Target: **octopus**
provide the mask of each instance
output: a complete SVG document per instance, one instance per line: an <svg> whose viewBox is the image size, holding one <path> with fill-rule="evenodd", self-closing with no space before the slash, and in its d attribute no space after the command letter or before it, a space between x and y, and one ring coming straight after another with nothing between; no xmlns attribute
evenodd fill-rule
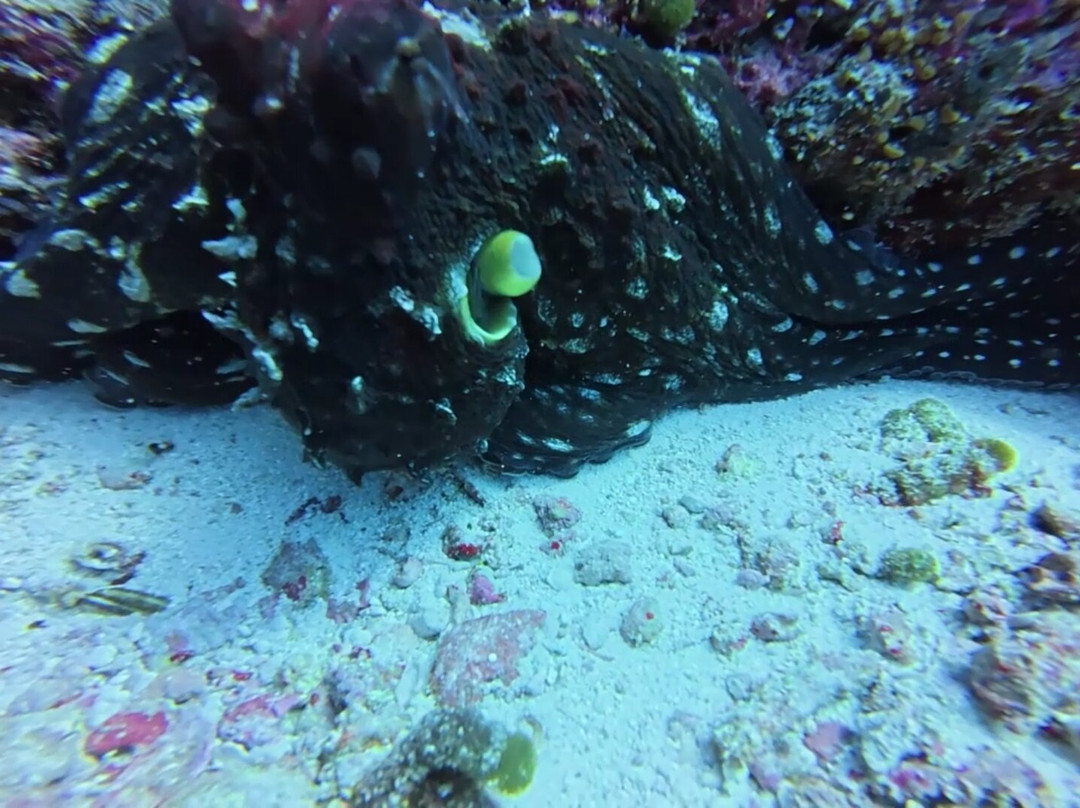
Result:
<svg viewBox="0 0 1080 808"><path fill-rule="evenodd" d="M827 223L786 169L781 150L715 59L687 52L653 49L635 40L538 13L512 12L497 4L396 0L172 0L169 15L102 56L67 91L61 115L70 171L52 212L0 269L0 375L10 382L84 377L108 404L223 404L257 389L296 430L311 461L338 465L356 481L367 470L423 467L466 456L498 471L569 475L648 439L653 422L675 407L778 398L885 372L1067 386L1077 382L1080 312L1073 276L1080 253L1077 223L1048 209L1020 234L941 255L897 256L860 229L841 231Z"/></svg>

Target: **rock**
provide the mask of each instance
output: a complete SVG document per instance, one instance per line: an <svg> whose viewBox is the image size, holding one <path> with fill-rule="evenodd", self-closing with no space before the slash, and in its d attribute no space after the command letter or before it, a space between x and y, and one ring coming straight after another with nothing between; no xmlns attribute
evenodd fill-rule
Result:
<svg viewBox="0 0 1080 808"><path fill-rule="evenodd" d="M750 568L742 568L737 572L735 581L737 585L746 589L753 590L758 589L766 585L769 581L768 576L758 570Z"/></svg>
<svg viewBox="0 0 1080 808"><path fill-rule="evenodd" d="M660 618L659 605L656 600L650 597L644 597L637 600L625 615L620 626L620 634L627 644L634 647L653 643L662 632L663 624Z"/></svg>
<svg viewBox="0 0 1080 808"><path fill-rule="evenodd" d="M589 546L578 552L574 566L574 581L583 586L598 586L611 583L628 584L632 578L630 561L631 551L629 544L621 542L605 542Z"/></svg>
<svg viewBox="0 0 1080 808"><path fill-rule="evenodd" d="M541 528L546 535L551 537L576 525L582 517L580 510L563 497L543 497L533 501L533 507Z"/></svg>
<svg viewBox="0 0 1080 808"><path fill-rule="evenodd" d="M910 664L915 658L913 633L903 613L895 607L884 611L872 613L859 620L860 630L868 646L886 658L904 665Z"/></svg>
<svg viewBox="0 0 1080 808"><path fill-rule="evenodd" d="M679 529L687 527L691 521L691 516L689 511L680 505L666 506L661 511L661 516L668 527L675 529Z"/></svg>
<svg viewBox="0 0 1080 808"><path fill-rule="evenodd" d="M678 500L678 503L689 513L693 515L700 515L704 513L708 507L704 501L692 495L685 495Z"/></svg>
<svg viewBox="0 0 1080 808"><path fill-rule="evenodd" d="M727 448L722 456L715 464L715 470L723 479L742 478L748 478L757 474L761 466L759 461L748 454L743 446L739 444L733 444Z"/></svg>
<svg viewBox="0 0 1080 808"><path fill-rule="evenodd" d="M755 617L751 623L750 630L752 635L763 642L777 642L790 641L799 635L798 617L790 614L772 613L764 613Z"/></svg>
<svg viewBox="0 0 1080 808"><path fill-rule="evenodd" d="M806 588L806 576L801 567L800 554L785 540L775 537L770 537L762 542L749 553L749 567L758 571L764 576L769 589L776 591L798 591Z"/></svg>
<svg viewBox="0 0 1080 808"><path fill-rule="evenodd" d="M526 657L535 645L539 629L546 619L546 612L539 610L515 610L465 621L444 634L439 642L430 678L432 688L438 701L445 706L460 707L475 703L489 692L512 692L523 675L522 666Z"/></svg>
<svg viewBox="0 0 1080 808"><path fill-rule="evenodd" d="M1080 563L1076 554L1057 552L1052 552L1044 555L1022 573L1021 578L1029 596L1038 606L1055 605L1071 605L1080 604Z"/></svg>
<svg viewBox="0 0 1080 808"><path fill-rule="evenodd" d="M137 712L117 713L110 717L101 725L89 734L84 744L84 750L90 756L100 758L112 752L133 750L137 747L150 745L165 733L169 726L164 711L151 714Z"/></svg>
<svg viewBox="0 0 1080 808"><path fill-rule="evenodd" d="M277 594L281 594L302 606L307 606L320 599L325 600L329 589L330 569L329 563L318 544L313 538L305 542L282 541L277 551L261 575L262 582Z"/></svg>
<svg viewBox="0 0 1080 808"><path fill-rule="evenodd" d="M394 575L391 580L391 584L395 587L401 589L405 589L413 585L418 579L423 571L423 563L416 557L411 556L400 561Z"/></svg>
<svg viewBox="0 0 1080 808"><path fill-rule="evenodd" d="M606 642L611 633L609 627L603 622L596 620L590 620L582 626L581 635L584 642L591 650L596 651L600 650Z"/></svg>
<svg viewBox="0 0 1080 808"><path fill-rule="evenodd" d="M927 398L916 402L906 409L893 409L886 414L880 425L882 449L900 463L897 467L886 472L880 484L875 484L876 492L885 504L922 505L952 494L987 495L987 482L995 475L1011 469L1017 460L1015 450L1004 441L993 438L973 439L959 420L945 404L937 400Z"/></svg>
<svg viewBox="0 0 1080 808"><path fill-rule="evenodd" d="M924 548L914 547L890 548L881 557L875 576L879 579L898 586L909 587L917 583L935 581L940 573L940 566L935 554Z"/></svg>
<svg viewBox="0 0 1080 808"><path fill-rule="evenodd" d="M1080 736L1067 732L1070 717L1075 715L1077 694L1080 690L1080 655L1074 650L1080 647L1080 622L1074 614L1061 609L1016 616L1010 622L1010 631L992 634L990 641L972 655L969 673L969 686L976 699L989 715L1004 722L1006 727L1019 734L1049 733L1074 744L1080 743Z"/></svg>
<svg viewBox="0 0 1080 808"><path fill-rule="evenodd" d="M1045 532L1067 541L1072 542L1080 541L1080 515L1063 508L1057 503L1045 502L1035 510L1032 516L1035 527Z"/></svg>
<svg viewBox="0 0 1080 808"><path fill-rule="evenodd" d="M448 607L432 604L420 609L409 622L409 626L418 637L425 640L434 640L440 635L449 623L449 611Z"/></svg>

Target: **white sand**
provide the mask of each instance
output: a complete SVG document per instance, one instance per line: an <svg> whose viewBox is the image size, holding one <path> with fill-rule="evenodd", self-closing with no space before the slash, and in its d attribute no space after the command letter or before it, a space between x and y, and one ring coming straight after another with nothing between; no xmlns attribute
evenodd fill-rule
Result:
<svg viewBox="0 0 1080 808"><path fill-rule="evenodd" d="M658 423L652 442L569 479L491 477L471 468L458 472L487 500L483 507L466 497L450 473L433 473L426 485L397 474L372 474L355 488L337 471L303 464L298 441L271 410L192 412L174 409L115 412L98 407L80 384L0 391L0 805L308 805L348 792L435 703L428 679L438 644L415 631L517 609L543 609L547 620L536 642L516 663L519 678L475 705L490 720L539 734L539 765L531 789L501 802L531 806L758 805L789 805L864 805L907 757L933 789L985 764L1001 778L988 788L1045 805L1079 805L1080 755L983 717L966 681L978 629L962 617L961 604L970 588L998 586L1020 612L1017 571L1065 543L1028 526L1026 514L1045 501L1080 512L1080 405L1075 397L923 383L881 383L813 393L793 400L680 413ZM1017 468L994 479L986 498L951 496L917 509L889 507L862 490L894 462L879 450L878 425L884 413L929 395L948 403L973 434L1004 438L1021 453ZM323 600L305 608L281 597L270 615L261 574L283 540L316 542L329 563L331 597L355 603L357 580L369 578L371 604L348 623L330 620ZM152 616L102 616L71 607L72 590L105 586L76 572L69 561L97 541L146 554L126 587L169 598L166 610ZM85 753L89 737L115 714L162 712L168 727L161 736L98 760ZM927 547L943 564L940 583L903 589L872 577L880 553L894 546ZM631 582L584 587L573 579L576 554L606 542L624 544ZM555 553L537 521L532 502L543 497L563 497L583 514ZM640 598L649 598L659 637L632 648L619 633L622 618ZM903 662L887 657L859 627L898 619L907 624ZM505 601L469 607L460 596L476 563ZM485 549L479 562L450 560L440 538L450 524ZM719 511L726 528L708 530L676 502L687 496ZM751 623L770 613L793 638L768 643L751 635ZM341 510L286 520L307 499L341 496ZM774 587L737 585L739 569L754 565L773 575ZM857 561L842 585L820 574L840 553ZM747 460L725 475L714 467L733 443ZM836 743L818 760L804 742L836 731ZM390 584L405 558L417 579L404 589ZM328 710L330 679L346 696L344 713ZM143 486L112 490L132 472L151 475ZM1021 760L1047 784L1029 791ZM155 457L145 446L171 440L174 450ZM826 539L837 520L844 522L839 549ZM1054 609L1079 633L1080 613ZM899 790L881 804L904 804ZM743 572L744 585L763 578Z"/></svg>

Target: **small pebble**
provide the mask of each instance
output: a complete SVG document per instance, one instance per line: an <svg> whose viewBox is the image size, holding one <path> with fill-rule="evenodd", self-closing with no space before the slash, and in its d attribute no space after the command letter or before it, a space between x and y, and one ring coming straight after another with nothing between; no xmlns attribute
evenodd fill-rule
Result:
<svg viewBox="0 0 1080 808"><path fill-rule="evenodd" d="M630 561L631 550L629 545L621 542L605 542L587 547L577 553L574 566L574 580L579 584L585 586L597 586L613 583L625 584L630 583L632 578Z"/></svg>
<svg viewBox="0 0 1080 808"><path fill-rule="evenodd" d="M404 709L409 705L416 693L420 682L421 674L418 665L414 663L411 663L406 665L398 682L394 689L394 693L395 701L399 709Z"/></svg>
<svg viewBox="0 0 1080 808"><path fill-rule="evenodd" d="M1065 606L1080 604L1080 555L1060 552L1052 552L1044 555L1021 573L1021 581L1032 599L1041 604L1059 604Z"/></svg>
<svg viewBox="0 0 1080 808"><path fill-rule="evenodd" d="M550 537L554 537L557 533L568 530L578 523L582 517L580 510L566 499L561 497L541 497L533 501L533 508L542 531Z"/></svg>
<svg viewBox="0 0 1080 808"><path fill-rule="evenodd" d="M400 521L395 521L388 526L381 536L381 540L388 543L401 544L405 544L410 537L411 531L407 523Z"/></svg>
<svg viewBox="0 0 1080 808"><path fill-rule="evenodd" d="M479 572L474 572L468 578L468 588L469 602L473 605L489 605L499 603L505 599L504 595L496 591L495 587L491 580Z"/></svg>
<svg viewBox="0 0 1080 808"><path fill-rule="evenodd" d="M369 628L355 622L347 628L342 634L343 641L349 645L366 647L371 646L375 639L375 636Z"/></svg>
<svg viewBox="0 0 1080 808"><path fill-rule="evenodd" d="M1056 503L1045 502L1035 510L1032 516L1033 522L1038 529L1067 541L1075 541L1080 540L1080 515L1074 512L1070 512Z"/></svg>
<svg viewBox="0 0 1080 808"><path fill-rule="evenodd" d="M100 484L106 489L119 491L124 490L133 490L145 487L152 480L152 474L148 471L141 469L134 469L121 465L115 466L99 466L97 470Z"/></svg>
<svg viewBox="0 0 1080 808"><path fill-rule="evenodd" d="M163 695L175 703L183 703L199 696L206 691L205 675L200 672L189 668L180 668L168 672L163 681Z"/></svg>
<svg viewBox="0 0 1080 808"><path fill-rule="evenodd" d="M869 647L876 651L884 657L903 665L909 664L915 660L913 632L904 615L897 607L870 614L858 620L861 632Z"/></svg>
<svg viewBox="0 0 1080 808"><path fill-rule="evenodd" d="M769 577L763 573L755 569L749 568L741 568L736 575L736 583L737 585L750 590L758 589L766 585L769 581Z"/></svg>
<svg viewBox="0 0 1080 808"><path fill-rule="evenodd" d="M763 541L753 550L751 563L753 568L765 575L769 589L776 591L798 591L805 588L805 583L801 568L800 555L784 540L773 537Z"/></svg>
<svg viewBox="0 0 1080 808"><path fill-rule="evenodd" d="M693 577L697 575L697 571L696 567L688 561L682 558L675 558L672 563L677 572L684 577Z"/></svg>
<svg viewBox="0 0 1080 808"><path fill-rule="evenodd" d="M434 640L445 630L449 622L449 611L447 607L433 604L422 608L414 615L409 624L415 634L420 638L426 640Z"/></svg>
<svg viewBox="0 0 1080 808"><path fill-rule="evenodd" d="M733 674L725 679L725 687L729 695L736 701L748 701L753 694L756 688L754 680L747 674Z"/></svg>
<svg viewBox="0 0 1080 808"><path fill-rule="evenodd" d="M1005 623L1013 612L1012 606L1001 591L995 588L989 588L975 590L964 600L962 608L965 617L969 623L979 626L986 626Z"/></svg>
<svg viewBox="0 0 1080 808"><path fill-rule="evenodd" d="M715 465L716 473L726 477L749 477L756 473L759 466L758 461L752 458L740 444L732 444L724 453Z"/></svg>
<svg viewBox="0 0 1080 808"><path fill-rule="evenodd" d="M679 498L679 504L688 512L693 515L699 515L705 512L707 507L704 501L691 495L687 495Z"/></svg>
<svg viewBox="0 0 1080 808"><path fill-rule="evenodd" d="M585 623L582 629L582 639L589 648L594 651L600 650L606 642L611 633L609 627L600 621L593 620Z"/></svg>
<svg viewBox="0 0 1080 808"><path fill-rule="evenodd" d="M693 552L694 548L693 542L676 534L676 536L668 545L667 552L673 556L688 556Z"/></svg>
<svg viewBox="0 0 1080 808"><path fill-rule="evenodd" d="M680 529L689 525L691 519L690 514L684 507L677 506L668 506L662 509L661 516L668 527L675 529Z"/></svg>
<svg viewBox="0 0 1080 808"><path fill-rule="evenodd" d="M657 601L650 597L644 597L636 601L624 617L620 627L620 633L626 643L633 647L650 644L656 640L662 631L663 625L661 620Z"/></svg>
<svg viewBox="0 0 1080 808"><path fill-rule="evenodd" d="M790 614L774 613L763 613L753 619L750 629L753 636L764 642L783 642L792 640L799 635L798 617Z"/></svg>
<svg viewBox="0 0 1080 808"><path fill-rule="evenodd" d="M92 670L100 670L110 665L116 658L118 653L115 646L108 644L96 644L80 656L81 661L88 668Z"/></svg>
<svg viewBox="0 0 1080 808"><path fill-rule="evenodd" d="M391 580L393 586L400 589L405 589L413 585L418 579L423 571L423 563L417 558L411 556L402 560L398 564L397 569Z"/></svg>

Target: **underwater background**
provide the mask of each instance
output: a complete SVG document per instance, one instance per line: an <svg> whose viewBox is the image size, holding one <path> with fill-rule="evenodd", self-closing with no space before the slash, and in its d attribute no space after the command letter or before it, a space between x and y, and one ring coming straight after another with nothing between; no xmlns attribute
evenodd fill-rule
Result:
<svg viewBox="0 0 1080 808"><path fill-rule="evenodd" d="M501 4L228 0L0 0L0 377L0 489L0 806L414 805L1080 806L1080 410L1077 400L1080 5L1070 0L727 0ZM441 256L466 241L459 296L438 322L471 338L446 349L416 339L449 293L426 282L422 252L368 236L405 212L424 212L412 233ZM356 245L337 234L353 226L392 281L362 290L393 305L361 309L316 284L274 285L285 265L344 267ZM291 102L289 80L325 58L375 89L353 99L349 86L317 85L293 128L250 134ZM356 138L349 99L387 125L339 170L333 149ZM262 181L205 143L255 143L280 186ZM453 136L491 172L446 179L442 138ZM476 361L473 387L420 413L398 389L452 390ZM304 316L271 321L277 294L304 302ZM219 110L195 92L204 70L219 83ZM523 188L551 214L532 223L520 208ZM493 209L499 221L472 231L460 216ZM330 350L340 332L364 347L345 359ZM530 67L517 84L499 48ZM518 274L484 278L486 255ZM758 131L734 90L762 115L770 135ZM555 111L558 126L530 111L535 97ZM647 113L632 99L634 85L658 101ZM513 149L539 150L535 164L512 163ZM635 265L634 236L657 248ZM334 388L350 360L365 370ZM309 113L326 138L305 140ZM279 37L296 51L257 48Z"/></svg>

